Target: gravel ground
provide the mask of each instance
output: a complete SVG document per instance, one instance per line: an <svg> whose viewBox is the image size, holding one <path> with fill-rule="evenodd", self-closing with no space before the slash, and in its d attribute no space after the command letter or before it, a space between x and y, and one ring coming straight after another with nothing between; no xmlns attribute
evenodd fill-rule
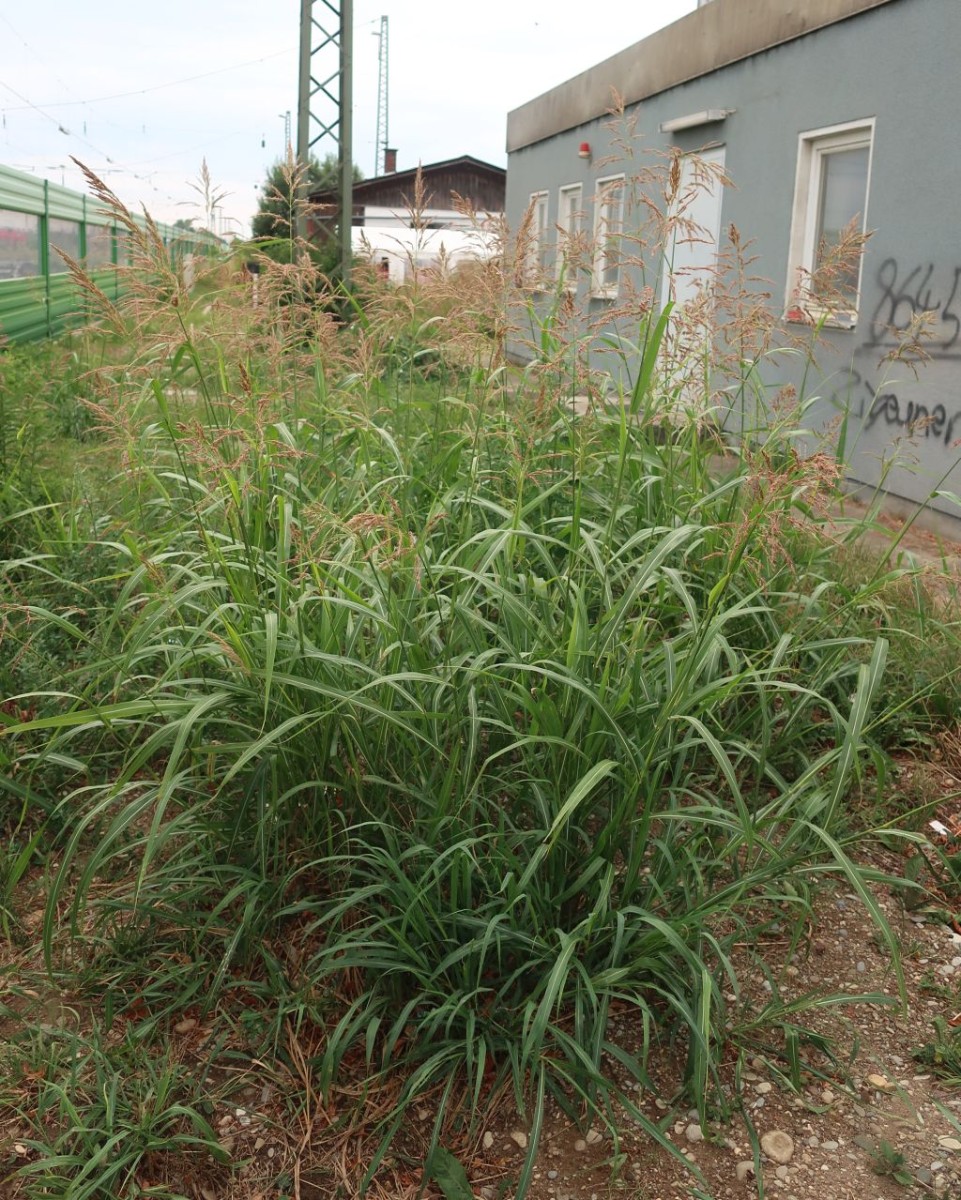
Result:
<svg viewBox="0 0 961 1200"><path fill-rule="evenodd" d="M668 1120L667 1135L704 1177L701 1184L639 1130L623 1128L620 1166L612 1179L610 1140L598 1130L579 1131L557 1115L548 1123L531 1194L532 1200L605 1200L616 1195L635 1200L771 1196L783 1200L885 1200L908 1193L961 1199L961 1093L914 1056L934 1039L933 1019L961 1018L961 935L934 917L905 913L901 899L879 890L876 898L901 941L908 1002L906 1010L896 1002L898 989L890 957L858 897L842 889L820 898L809 943L789 962L770 961L775 986L788 1001L809 992L851 994L881 992L892 1004L858 1002L798 1015L798 1023L830 1039L838 1062L807 1047L800 1091L791 1087L785 1060L772 1049L744 1060L738 1086L732 1065L724 1084L741 1099L742 1112L728 1124L701 1128L696 1110L671 1112L663 1101L641 1098L640 1105L652 1119ZM518 1169L524 1135L521 1126L488 1132L480 1151L475 1178ZM771 982L759 976L753 982L753 1003L762 1004ZM486 1200L502 1195L493 1181L475 1189ZM618 1035L623 1047L631 1046L631 1026L623 1024ZM891 872L903 863L892 857L879 865ZM660 1082L669 1082L669 1066Z"/></svg>

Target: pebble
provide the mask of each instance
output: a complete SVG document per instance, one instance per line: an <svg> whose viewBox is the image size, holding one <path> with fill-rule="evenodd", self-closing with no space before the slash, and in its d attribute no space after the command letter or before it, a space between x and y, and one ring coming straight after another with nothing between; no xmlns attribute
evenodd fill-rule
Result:
<svg viewBox="0 0 961 1200"><path fill-rule="evenodd" d="M577 1139L574 1144L575 1151L582 1152L587 1149L587 1144L586 1140L582 1139Z"/></svg>
<svg viewBox="0 0 961 1200"><path fill-rule="evenodd" d="M685 1136L689 1143L698 1143L703 1141L703 1131L699 1123L692 1123L687 1126L685 1130Z"/></svg>
<svg viewBox="0 0 961 1200"><path fill-rule="evenodd" d="M490 1130L484 1132L482 1142L484 1149L488 1150L491 1149L494 1143L494 1135Z"/></svg>
<svg viewBox="0 0 961 1200"><path fill-rule="evenodd" d="M832 1152L839 1150L839 1143L834 1140L826 1140L821 1143L821 1149Z"/></svg>
<svg viewBox="0 0 961 1200"><path fill-rule="evenodd" d="M775 1171L775 1176L782 1181L786 1181L789 1177L789 1172L787 1167L782 1165L777 1167Z"/></svg>
<svg viewBox="0 0 961 1200"><path fill-rule="evenodd" d="M190 1018L186 1018L176 1023L173 1028L175 1033L180 1034L186 1033L197 1027L198 1022L194 1019Z"/></svg>
<svg viewBox="0 0 961 1200"><path fill-rule="evenodd" d="M528 1138L526 1133L519 1130L515 1130L510 1133L510 1139L522 1150L527 1148L528 1142Z"/></svg>
<svg viewBox="0 0 961 1200"><path fill-rule="evenodd" d="M769 1082L766 1081L758 1083L755 1087L755 1089L758 1094L765 1095L771 1092L773 1085Z"/></svg>
<svg viewBox="0 0 961 1200"><path fill-rule="evenodd" d="M746 1180L749 1175L753 1175L755 1170L753 1161L748 1160L744 1160L736 1163L736 1175L738 1180L742 1182Z"/></svg>
<svg viewBox="0 0 961 1200"><path fill-rule="evenodd" d="M589 1129L586 1135L586 1141L588 1145L594 1145L600 1143L603 1139L603 1135L598 1131L594 1129Z"/></svg>
<svg viewBox="0 0 961 1200"><path fill-rule="evenodd" d="M895 1086L886 1076L879 1074L873 1073L868 1075L866 1081L868 1085L880 1091L891 1093L895 1090Z"/></svg>
<svg viewBox="0 0 961 1200"><path fill-rule="evenodd" d="M942 1136L938 1138L938 1144L940 1148L956 1152L961 1150L961 1142L956 1138L948 1136Z"/></svg>
<svg viewBox="0 0 961 1200"><path fill-rule="evenodd" d="M829 1089L824 1089L821 1094L821 1099L823 1103L830 1104L834 1102L836 1098L835 1094Z"/></svg>
<svg viewBox="0 0 961 1200"><path fill-rule="evenodd" d="M761 1148L766 1155L776 1163L783 1164L789 1162L794 1152L794 1143L789 1134L780 1130L770 1130L760 1138Z"/></svg>

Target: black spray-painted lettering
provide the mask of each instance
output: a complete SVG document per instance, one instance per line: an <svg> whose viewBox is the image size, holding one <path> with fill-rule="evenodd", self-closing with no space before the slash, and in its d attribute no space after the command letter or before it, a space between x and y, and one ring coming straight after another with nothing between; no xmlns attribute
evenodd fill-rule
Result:
<svg viewBox="0 0 961 1200"><path fill-rule="evenodd" d="M923 347L940 355L961 354L961 315L953 310L956 300L961 307L961 265L948 268L949 275L940 291L931 283L936 273L934 264L919 264L904 273L895 257L888 257L881 263L876 274L876 282L882 293L871 318L867 346L894 345L909 329L914 319L924 314L935 314L938 319L932 322L930 333L934 336L924 338ZM938 273L944 279L944 271Z"/></svg>
<svg viewBox="0 0 961 1200"><path fill-rule="evenodd" d="M961 409L951 412L940 402L932 406L912 400L905 400L892 391L880 392L872 382L853 369L848 372L848 387L833 394L832 401L843 407L850 401L849 411L853 417L864 421L865 428L869 430L880 421L884 426L904 429L908 435L938 440L947 448L952 448L961 432Z"/></svg>
<svg viewBox="0 0 961 1200"><path fill-rule="evenodd" d="M880 419L888 426L896 426L907 430L910 435L936 439L943 442L946 447L950 447L954 441L954 430L961 414L957 412L949 415L944 405L939 403L930 408L923 403L902 400L895 393L884 393L875 397L866 417L866 428L870 429Z"/></svg>

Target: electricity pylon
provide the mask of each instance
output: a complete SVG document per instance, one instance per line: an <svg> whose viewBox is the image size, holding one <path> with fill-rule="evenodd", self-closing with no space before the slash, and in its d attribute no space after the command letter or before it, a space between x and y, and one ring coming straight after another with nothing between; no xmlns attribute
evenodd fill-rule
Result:
<svg viewBox="0 0 961 1200"><path fill-rule="evenodd" d="M297 132L297 158L302 176L302 201L306 201L306 176L311 150L325 140L338 160L340 181L339 218L341 271L345 282L350 280L353 166L352 141L352 56L353 0L301 0L299 79ZM298 233L306 237L305 204L299 204Z"/></svg>
<svg viewBox="0 0 961 1200"><path fill-rule="evenodd" d="M388 54L388 17L384 14L380 19L380 30L374 34L379 38L378 67L377 119L375 145L375 176L385 173L386 167L386 151L389 145L388 70L389 61Z"/></svg>

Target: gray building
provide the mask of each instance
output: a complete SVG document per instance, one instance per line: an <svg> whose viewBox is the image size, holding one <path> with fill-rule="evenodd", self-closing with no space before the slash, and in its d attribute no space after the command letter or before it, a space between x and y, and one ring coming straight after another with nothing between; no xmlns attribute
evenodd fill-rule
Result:
<svg viewBox="0 0 961 1200"><path fill-rule="evenodd" d="M816 368L798 355L755 353L750 382L752 402L762 406L787 383L810 397L805 425L842 431L849 480L955 518L961 510L946 492L961 494L961 157L952 129L961 104L961 1L951 0L711 0L677 22L508 114L507 216L511 227L529 230L521 265L535 314L556 311L558 294L592 346L591 364L609 370L603 347L612 330L628 338L627 314L675 301L675 317L697 349L698 308L710 304L720 266L735 254L730 238L751 239L754 296L762 299L774 340L787 343L821 326ZM715 400L729 430L745 424L745 389L717 374ZM657 202L681 214L658 258L647 235ZM870 233L859 258L834 261L838 242L856 243Z"/></svg>

